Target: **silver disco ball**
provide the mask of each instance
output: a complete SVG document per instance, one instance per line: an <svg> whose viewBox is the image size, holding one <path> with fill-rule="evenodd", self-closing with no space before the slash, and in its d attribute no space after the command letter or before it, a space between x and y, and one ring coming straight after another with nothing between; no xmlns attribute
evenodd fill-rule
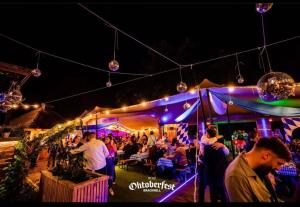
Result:
<svg viewBox="0 0 300 207"><path fill-rule="evenodd" d="M179 93L183 93L184 92L187 90L187 84L181 81L181 82L177 84L177 90Z"/></svg>
<svg viewBox="0 0 300 207"><path fill-rule="evenodd" d="M190 108L191 106L187 101L183 106L184 110L186 110Z"/></svg>
<svg viewBox="0 0 300 207"><path fill-rule="evenodd" d="M291 96L295 96L295 88L296 86L294 81L292 77L285 73L281 72L271 72L261 77L257 84L257 88L259 96L263 101L265 101L269 102L279 100L286 99Z"/></svg>
<svg viewBox="0 0 300 207"><path fill-rule="evenodd" d="M259 14L260 12L261 14L266 12L272 8L273 4L274 3L256 3L256 10Z"/></svg>
<svg viewBox="0 0 300 207"><path fill-rule="evenodd" d="M114 60L110 61L108 66L111 71L117 71L119 69L119 65L118 60L117 62L114 58Z"/></svg>

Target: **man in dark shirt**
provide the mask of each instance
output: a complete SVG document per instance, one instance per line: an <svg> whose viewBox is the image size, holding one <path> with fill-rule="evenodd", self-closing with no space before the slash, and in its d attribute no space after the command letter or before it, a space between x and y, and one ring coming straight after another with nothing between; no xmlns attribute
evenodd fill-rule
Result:
<svg viewBox="0 0 300 207"><path fill-rule="evenodd" d="M133 136L131 136L128 141L128 144L125 145L123 150L124 152L124 159L129 159L131 155L136 154L138 152L139 148L135 141L135 137Z"/></svg>

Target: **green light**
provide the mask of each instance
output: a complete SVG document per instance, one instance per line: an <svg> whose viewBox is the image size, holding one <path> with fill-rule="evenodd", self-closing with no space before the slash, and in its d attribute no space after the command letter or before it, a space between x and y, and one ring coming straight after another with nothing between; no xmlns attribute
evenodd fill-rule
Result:
<svg viewBox="0 0 300 207"><path fill-rule="evenodd" d="M259 98L258 98L255 100L259 103L270 105L276 106L280 106L295 107L300 107L300 100L298 99L287 99L270 102L267 102L262 100Z"/></svg>

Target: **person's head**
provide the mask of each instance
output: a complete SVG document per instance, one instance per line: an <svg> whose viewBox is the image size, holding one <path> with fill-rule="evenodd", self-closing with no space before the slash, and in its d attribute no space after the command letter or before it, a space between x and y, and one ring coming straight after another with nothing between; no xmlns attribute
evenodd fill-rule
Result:
<svg viewBox="0 0 300 207"><path fill-rule="evenodd" d="M195 146L195 145L192 141L189 145L190 148L194 148Z"/></svg>
<svg viewBox="0 0 300 207"><path fill-rule="evenodd" d="M74 137L73 142L73 143L78 144L80 141L81 137L77 135L77 136Z"/></svg>
<svg viewBox="0 0 300 207"><path fill-rule="evenodd" d="M172 146L174 146L177 142L177 138L175 136L172 140Z"/></svg>
<svg viewBox="0 0 300 207"><path fill-rule="evenodd" d="M129 140L128 141L129 144L134 144L135 142L135 136L131 136Z"/></svg>
<svg viewBox="0 0 300 207"><path fill-rule="evenodd" d="M82 141L86 142L89 141L88 138L90 133L91 132L87 131L83 133Z"/></svg>
<svg viewBox="0 0 300 207"><path fill-rule="evenodd" d="M150 131L150 135L154 135L154 132L152 131Z"/></svg>
<svg viewBox="0 0 300 207"><path fill-rule="evenodd" d="M167 132L165 132L164 131L163 136L167 137Z"/></svg>
<svg viewBox="0 0 300 207"><path fill-rule="evenodd" d="M143 139L142 142L143 145L146 145L147 144L147 140L145 139Z"/></svg>
<svg viewBox="0 0 300 207"><path fill-rule="evenodd" d="M258 166L255 170L265 175L269 173L273 170L279 170L283 164L290 161L291 159L291 154L288 148L279 138L275 137L271 137L269 138L262 138L257 141L250 153L253 152L257 153L256 161L258 165Z"/></svg>
<svg viewBox="0 0 300 207"><path fill-rule="evenodd" d="M292 131L292 139L300 139L300 127L296 128Z"/></svg>
<svg viewBox="0 0 300 207"><path fill-rule="evenodd" d="M97 138L96 137L96 133L94 132L90 132L88 136L88 138L89 140Z"/></svg>
<svg viewBox="0 0 300 207"><path fill-rule="evenodd" d="M217 129L215 125L209 125L207 129L207 133L209 137L215 137L217 134Z"/></svg>
<svg viewBox="0 0 300 207"><path fill-rule="evenodd" d="M104 139L105 144L110 144L112 139L110 138L112 137L109 136L105 137L105 141Z"/></svg>

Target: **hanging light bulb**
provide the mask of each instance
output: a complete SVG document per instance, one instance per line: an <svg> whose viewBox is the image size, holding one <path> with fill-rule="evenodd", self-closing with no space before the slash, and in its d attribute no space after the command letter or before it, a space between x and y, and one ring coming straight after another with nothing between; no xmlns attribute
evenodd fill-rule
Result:
<svg viewBox="0 0 300 207"><path fill-rule="evenodd" d="M184 110L186 110L190 108L191 106L187 101L183 106Z"/></svg>
<svg viewBox="0 0 300 207"><path fill-rule="evenodd" d="M111 81L108 81L106 84L107 87L111 87L112 85Z"/></svg>
<svg viewBox="0 0 300 207"><path fill-rule="evenodd" d="M116 48L117 42L118 41L117 38L117 30L115 30L114 45L114 49L113 60L109 62L108 66L111 71L117 71L119 68L119 62L116 60L115 55Z"/></svg>
<svg viewBox="0 0 300 207"><path fill-rule="evenodd" d="M228 104L231 105L233 105L233 101L231 100L229 100Z"/></svg>
<svg viewBox="0 0 300 207"><path fill-rule="evenodd" d="M41 52L39 50L37 53L38 57L37 58L37 63L36 68L31 71L31 74L35 77L39 77L41 75L41 71L39 70L39 66L40 56Z"/></svg>
<svg viewBox="0 0 300 207"><path fill-rule="evenodd" d="M236 54L236 60L237 62L235 67L238 71L238 73L237 80L239 84L240 84L244 83L244 79L240 71L240 64L237 53Z"/></svg>
<svg viewBox="0 0 300 207"><path fill-rule="evenodd" d="M240 84L244 83L244 79L242 75L239 75L237 78L238 83Z"/></svg>
<svg viewBox="0 0 300 207"><path fill-rule="evenodd" d="M168 112L168 110L167 105L164 110L164 112Z"/></svg>
<svg viewBox="0 0 300 207"><path fill-rule="evenodd" d="M111 87L112 85L112 83L110 79L110 71L109 74L109 79L107 83L106 81L106 85L107 87Z"/></svg>
<svg viewBox="0 0 300 207"><path fill-rule="evenodd" d="M31 72L34 77L39 77L41 74L41 70L40 72L39 68L36 68L31 71Z"/></svg>

